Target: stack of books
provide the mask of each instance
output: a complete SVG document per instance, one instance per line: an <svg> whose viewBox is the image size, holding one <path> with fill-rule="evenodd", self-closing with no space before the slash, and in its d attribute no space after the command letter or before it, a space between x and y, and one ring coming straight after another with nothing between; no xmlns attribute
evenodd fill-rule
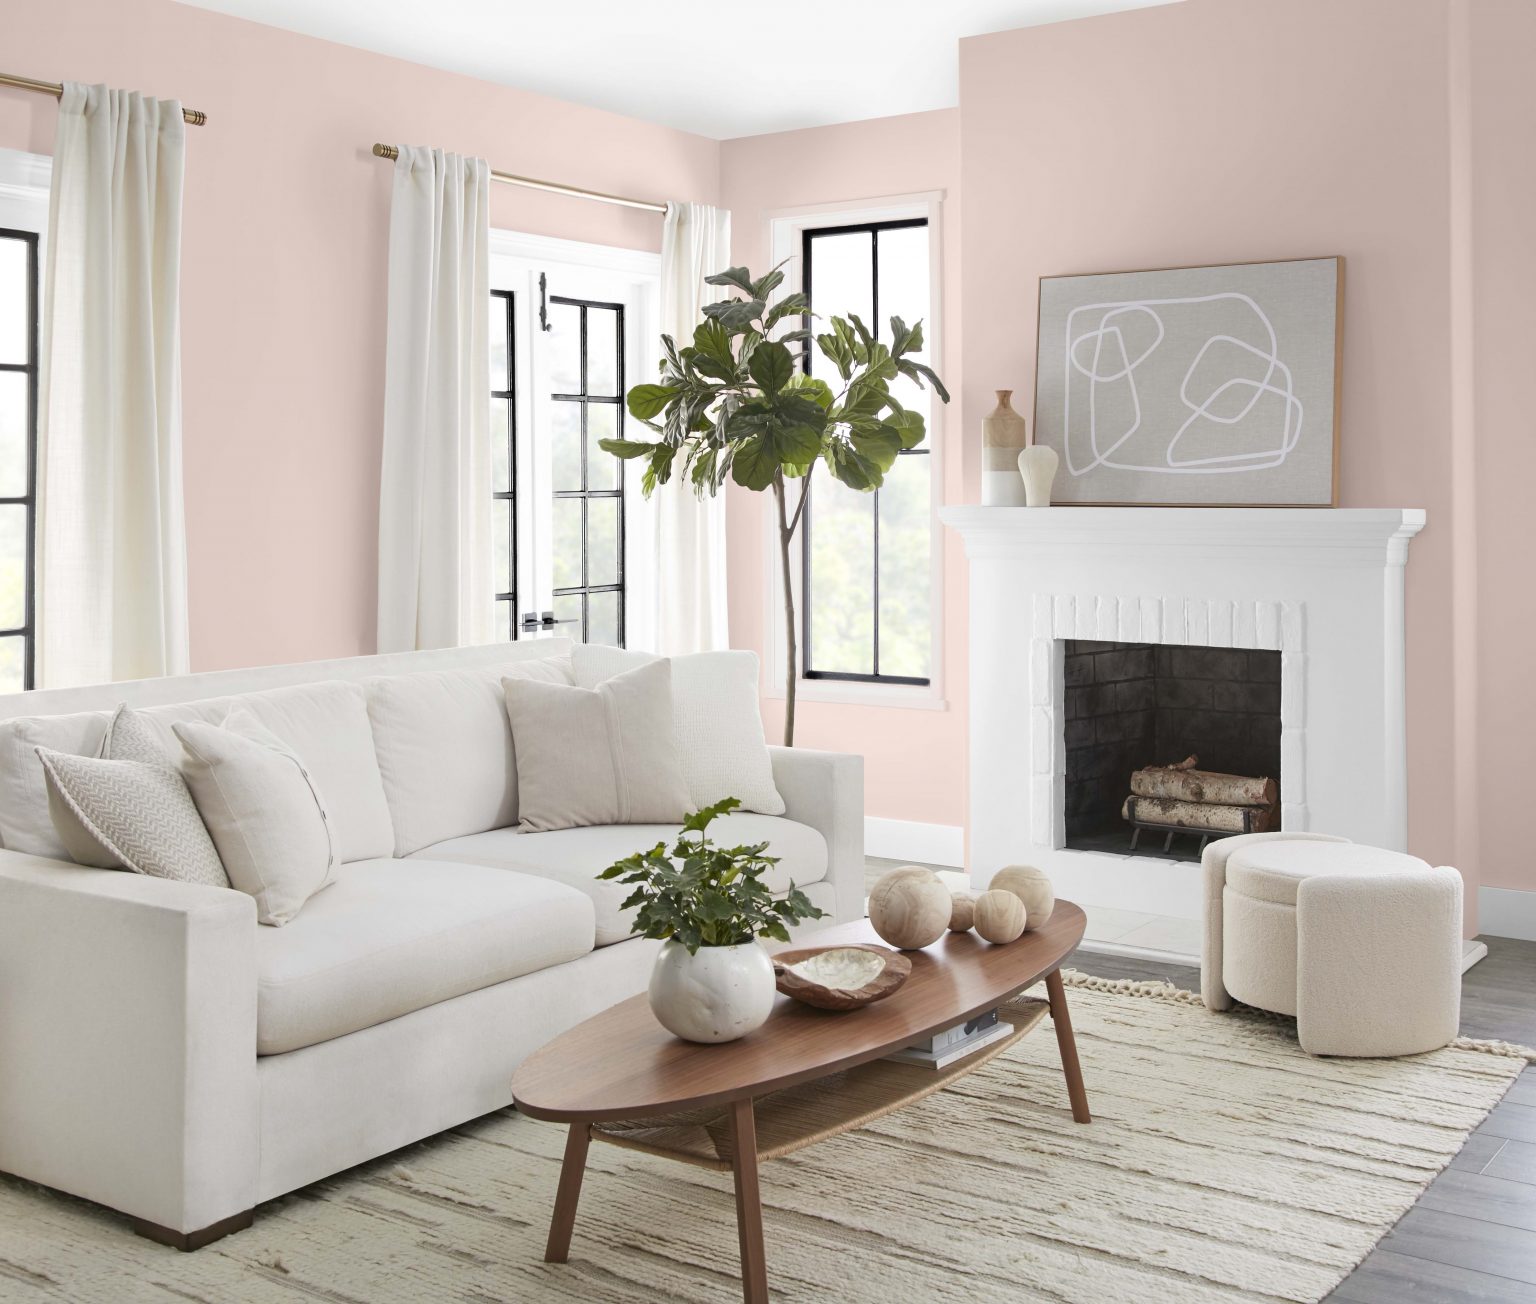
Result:
<svg viewBox="0 0 1536 1304"><path fill-rule="evenodd" d="M1012 1033L1013 1025L1000 1021L998 1011L994 1008L967 1021L932 1035L886 1056L890 1060L941 1069Z"/></svg>

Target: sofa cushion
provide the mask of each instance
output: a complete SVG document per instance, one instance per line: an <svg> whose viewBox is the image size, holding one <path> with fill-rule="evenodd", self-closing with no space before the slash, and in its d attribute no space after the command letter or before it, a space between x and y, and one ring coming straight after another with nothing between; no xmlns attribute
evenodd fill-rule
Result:
<svg viewBox="0 0 1536 1304"><path fill-rule="evenodd" d="M38 717L23 717L0 722L0 845L9 850L66 861L72 858L59 836L51 818L43 768L37 756L38 748L75 755L97 757L113 713L102 711Z"/></svg>
<svg viewBox="0 0 1536 1304"><path fill-rule="evenodd" d="M1407 854L1351 843L1345 856L1339 842L1312 840L1258 842L1235 851L1227 862L1226 885L1230 890L1252 899L1295 907L1300 884L1308 878L1340 874L1362 877L1416 870L1430 871L1428 863Z"/></svg>
<svg viewBox="0 0 1536 1304"><path fill-rule="evenodd" d="M378 859L341 866L334 885L313 899L293 922L281 929L258 929L256 942L258 981L257 1054L276 1054L333 1039L469 992L577 958L593 949L593 908L586 896L549 879L466 864Z"/></svg>
<svg viewBox="0 0 1536 1304"><path fill-rule="evenodd" d="M600 880L595 876L619 859L664 842L669 850L682 826L674 824L591 826L526 834L509 827L440 843L418 854L435 862L450 861L505 868L571 885L590 897L595 909L596 946L605 946L629 938L633 913L619 908L632 889L614 880ZM736 812L717 818L708 828L712 840L723 847L768 842L767 854L780 858L764 878L774 894L783 894L792 882L800 888L824 880L828 866L826 841L818 830L791 820L753 813Z"/></svg>
<svg viewBox="0 0 1536 1304"><path fill-rule="evenodd" d="M548 683L573 683L569 657L565 655L474 670L429 672L377 677L365 681L373 735L394 832L393 849L400 857L447 839L515 824L518 818L517 782L511 730L501 686L504 677L525 677Z"/></svg>

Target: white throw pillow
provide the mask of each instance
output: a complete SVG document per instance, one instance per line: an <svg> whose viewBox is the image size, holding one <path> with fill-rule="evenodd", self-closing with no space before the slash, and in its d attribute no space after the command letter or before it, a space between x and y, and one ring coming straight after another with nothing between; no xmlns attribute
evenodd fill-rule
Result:
<svg viewBox="0 0 1536 1304"><path fill-rule="evenodd" d="M52 817L64 848L79 865L128 870L149 876L227 888L231 886L217 852L181 775L170 765L157 745L148 753L141 746L144 734L124 746L122 750L143 759L113 759L77 756L39 748L36 755L44 774Z"/></svg>
<svg viewBox="0 0 1536 1304"><path fill-rule="evenodd" d="M518 785L512 738L501 684L504 677L527 678L565 686L575 682L569 655L510 662L490 669L415 673L371 678L365 682L375 745L394 832L394 854L400 858L449 839L518 823Z"/></svg>
<svg viewBox="0 0 1536 1304"><path fill-rule="evenodd" d="M173 728L184 749L183 775L233 886L256 899L259 923L277 926L292 920L309 898L333 881L336 855L325 804L301 759L247 709L235 708L220 726L201 721L178 722Z"/></svg>
<svg viewBox="0 0 1536 1304"><path fill-rule="evenodd" d="M508 677L502 683L515 746L519 794L519 829L526 832L609 824L678 823L691 806L679 759L670 694L670 668L664 660L616 676L593 690Z"/></svg>
<svg viewBox="0 0 1536 1304"><path fill-rule="evenodd" d="M732 795L740 800L744 810L781 816L787 808L774 783L771 758L766 744L759 707L757 654L749 651L722 651L671 657L671 682L675 727L685 777L695 809L704 808ZM573 661L577 686L590 688L634 667L660 659L648 654L585 643L574 648Z"/></svg>

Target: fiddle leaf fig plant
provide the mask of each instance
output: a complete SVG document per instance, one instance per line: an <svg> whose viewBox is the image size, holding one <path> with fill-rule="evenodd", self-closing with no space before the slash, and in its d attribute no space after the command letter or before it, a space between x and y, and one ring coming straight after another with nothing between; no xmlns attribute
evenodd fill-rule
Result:
<svg viewBox="0 0 1536 1304"><path fill-rule="evenodd" d="M771 490L775 499L786 624L786 682L785 745L793 745L798 659L792 576L793 543L804 514L812 471L819 461L834 479L859 492L878 490L900 452L918 446L927 435L922 414L904 408L889 390L898 377L929 387L947 404L950 394L932 368L917 359L924 346L923 324L890 317L888 338L878 338L857 315L830 318L821 334L800 323L813 320L805 295L795 292L769 302L784 280L782 264L758 279L746 267L731 267L705 280L735 293L704 308L704 318L687 344L663 335L659 383L635 385L626 395L629 414L655 434L654 440L603 439L600 447L620 458L644 460L642 487L647 496L676 476L700 496L718 494L727 479L751 491ZM811 340L837 372L838 388L806 373L801 361Z"/></svg>
<svg viewBox="0 0 1536 1304"><path fill-rule="evenodd" d="M741 806L736 798L728 798L688 816L669 856L664 842L616 862L597 876L636 885L620 908L639 907L632 931L649 939L677 939L693 955L702 946L730 946L749 942L759 936L789 942L788 925L825 915L792 882L786 896L777 900L761 877L778 859L764 855L767 843L724 848L713 845L705 830L716 817Z"/></svg>

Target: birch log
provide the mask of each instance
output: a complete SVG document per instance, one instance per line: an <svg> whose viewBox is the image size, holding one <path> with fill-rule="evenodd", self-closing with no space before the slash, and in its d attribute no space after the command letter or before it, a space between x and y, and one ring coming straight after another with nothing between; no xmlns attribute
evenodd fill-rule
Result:
<svg viewBox="0 0 1536 1304"><path fill-rule="evenodd" d="M1175 766L1156 766L1135 771L1131 778L1131 791L1134 796L1230 806L1271 806L1277 801L1277 786L1272 779L1225 774Z"/></svg>
<svg viewBox="0 0 1536 1304"><path fill-rule="evenodd" d="M1185 801L1159 797L1131 796L1126 799L1121 813L1127 821L1169 827L1177 827L1227 833L1264 832L1274 829L1275 815L1273 808Z"/></svg>

